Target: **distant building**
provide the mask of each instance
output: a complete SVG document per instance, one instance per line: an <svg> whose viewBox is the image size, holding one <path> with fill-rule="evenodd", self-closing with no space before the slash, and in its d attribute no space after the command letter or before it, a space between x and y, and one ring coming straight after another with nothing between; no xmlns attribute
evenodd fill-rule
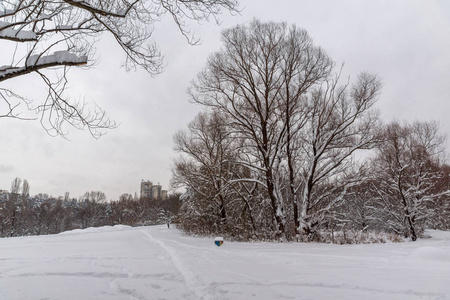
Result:
<svg viewBox="0 0 450 300"><path fill-rule="evenodd" d="M151 197L151 193L152 187L153 186L152 182L148 181L141 180L140 198L149 198Z"/></svg>
<svg viewBox="0 0 450 300"><path fill-rule="evenodd" d="M147 180L147 181L141 180L140 198L148 198L154 200L158 199L165 200L167 197L167 192L166 190L162 190L162 186L159 184L155 185L154 186L152 182Z"/></svg>
<svg viewBox="0 0 450 300"><path fill-rule="evenodd" d="M152 197L150 198L155 199L159 199L161 198L161 194L162 186L160 185L153 185L152 190Z"/></svg>

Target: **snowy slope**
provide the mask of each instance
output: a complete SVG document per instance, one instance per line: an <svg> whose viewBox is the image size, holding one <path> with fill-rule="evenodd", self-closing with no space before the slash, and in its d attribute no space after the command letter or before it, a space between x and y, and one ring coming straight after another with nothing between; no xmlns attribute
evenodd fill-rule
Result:
<svg viewBox="0 0 450 300"><path fill-rule="evenodd" d="M59 299L70 300L91 299L299 299L450 299L450 232L430 232L434 237L413 243L337 246L339 245L307 244L235 243L226 241L222 247L214 246L213 239L185 237L177 230L158 226L133 228L123 226L83 229L51 236L0 239L0 300Z"/></svg>

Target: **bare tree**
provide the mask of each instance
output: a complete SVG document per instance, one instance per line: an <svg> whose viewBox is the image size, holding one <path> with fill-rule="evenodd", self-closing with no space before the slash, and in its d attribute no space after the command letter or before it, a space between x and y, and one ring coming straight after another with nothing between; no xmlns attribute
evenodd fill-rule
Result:
<svg viewBox="0 0 450 300"><path fill-rule="evenodd" d="M261 174L258 184L265 187L272 209L273 218L278 236L285 237L286 218L284 200L281 196L276 173L279 160L285 146L291 147L291 137L297 129L294 124L300 119L295 113L301 111L300 99L315 84L327 77L333 64L324 52L318 47L314 46L306 31L298 29L294 26L289 27L284 23L263 23L255 19L247 26L239 26L224 31L222 37L224 48L210 57L206 69L200 73L191 90L192 99L196 102L213 108L228 116L232 125L246 150L246 160L241 162L245 166ZM292 181L295 174L290 171Z"/></svg>
<svg viewBox="0 0 450 300"><path fill-rule="evenodd" d="M214 111L213 113L202 113L198 114L194 121L188 125L189 132L183 131L178 132L174 137L175 145L174 149L181 154L180 158L175 162L174 175L172 182L172 186L188 186L195 195L190 201L196 201L199 206L200 211L204 214L210 214L212 219L216 219L215 224L221 231L223 226L227 226L227 208L231 193L230 182L235 159L233 150L234 144L231 138L232 135L227 124L227 118Z"/></svg>
<svg viewBox="0 0 450 300"><path fill-rule="evenodd" d="M379 140L379 124L378 114L372 108L378 97L381 86L378 77L364 73L359 76L356 83L350 87L350 85L338 86L339 78L332 79L314 92L309 99L310 110L307 122L298 138L300 139L304 158L300 163L303 175L302 184L303 193L300 205L301 209L299 216L301 230L301 234L311 235L313 225L320 224L321 212L328 210L333 203L326 203L327 196L342 189L345 193L347 187L354 184L359 178L349 178L345 172L353 167L352 157L357 150L373 148ZM334 185L325 184L331 180ZM317 189L323 183L322 188ZM340 180L341 176L345 180Z"/></svg>
<svg viewBox="0 0 450 300"><path fill-rule="evenodd" d="M414 241L420 236L423 231L427 218L432 217L431 204L444 195L449 195L448 185L444 185L438 190L435 182L439 182L445 173L441 173L440 160L445 139L443 135L439 134L439 125L435 122L416 122L402 125L397 122L393 122L385 126L383 133L384 140L378 149L378 153L373 162L376 176L377 184L373 185L384 207L390 229L409 237Z"/></svg>
<svg viewBox="0 0 450 300"><path fill-rule="evenodd" d="M434 180L434 187L430 190L432 194L438 195L433 200L427 207L428 211L432 211L432 216L426 219L426 225L430 228L444 230L450 230L450 193L441 193L444 191L450 191L450 166L444 162L439 169L439 175L437 179L438 180Z"/></svg>
<svg viewBox="0 0 450 300"><path fill-rule="evenodd" d="M19 194L22 181L20 178L17 177L12 181L11 186L11 190L9 202L9 211L10 209L12 215L11 220L11 227L10 236L12 237L15 233L16 225L17 211L20 206L19 207L20 202L19 201L20 199Z"/></svg>
<svg viewBox="0 0 450 300"><path fill-rule="evenodd" d="M77 213L77 217L80 219L82 228L87 228L93 226L97 226L97 225L102 217L103 211L101 204L107 199L104 193L100 191L90 191L92 192L87 192L82 196L78 202Z"/></svg>
<svg viewBox="0 0 450 300"><path fill-rule="evenodd" d="M96 139L103 134L105 129L116 127L116 123L107 117L105 111L97 107L89 108L85 102L71 101L65 93L68 80L66 75L71 66L91 67L95 59L95 42L105 34L110 34L125 53L124 68L129 69L141 68L154 76L163 70L162 56L152 36L156 25L166 13L171 16L181 32L194 45L198 40L190 33L187 20L202 20L217 16L222 9L237 11L238 2L234 0L198 0L188 1L166 0L161 1L151 0L102 0L90 1L68 0L55 1L39 0L22 0L14 1L6 0L0 2L0 40L2 44L2 51L9 51L8 55L2 56L0 66L0 98L4 104L0 108L0 117L21 118L19 108L21 104L36 110L40 115L40 120L45 129L51 134L64 136L66 133L63 125L68 124L78 129L87 128ZM31 73L39 75L48 91L46 98L35 103L36 99L31 100L26 98L18 91L4 87L4 82Z"/></svg>
<svg viewBox="0 0 450 300"><path fill-rule="evenodd" d="M106 201L107 198L106 197L105 193L100 191L92 191L90 192L86 192L83 197L83 200L88 200L96 203L100 203Z"/></svg>
<svg viewBox="0 0 450 300"><path fill-rule="evenodd" d="M27 180L25 178L22 185L22 199L27 199L30 195L30 186Z"/></svg>

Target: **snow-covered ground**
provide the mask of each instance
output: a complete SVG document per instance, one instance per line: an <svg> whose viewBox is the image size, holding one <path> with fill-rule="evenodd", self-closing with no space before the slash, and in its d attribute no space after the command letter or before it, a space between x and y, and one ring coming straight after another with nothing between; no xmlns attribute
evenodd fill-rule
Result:
<svg viewBox="0 0 450 300"><path fill-rule="evenodd" d="M215 246L213 239L185 237L179 231L162 226L133 228L124 226L116 226L73 231L51 236L0 239L0 299L10 300L51 299L77 300L85 299L306 299L450 299L450 232L431 231L432 238L415 242L363 245L290 244L224 242L222 247Z"/></svg>

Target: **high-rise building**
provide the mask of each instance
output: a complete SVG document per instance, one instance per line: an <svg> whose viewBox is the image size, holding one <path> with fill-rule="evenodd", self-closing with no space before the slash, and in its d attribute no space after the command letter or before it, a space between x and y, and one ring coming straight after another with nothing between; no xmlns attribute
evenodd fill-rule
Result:
<svg viewBox="0 0 450 300"><path fill-rule="evenodd" d="M153 185L151 181L146 181L142 180L141 182L140 197L141 198L152 198L152 187Z"/></svg>
<svg viewBox="0 0 450 300"><path fill-rule="evenodd" d="M140 197L142 198L157 199L165 200L167 197L167 192L166 190L162 190L162 186L158 183L157 185L152 185L154 184L150 181L146 181L142 180L141 183Z"/></svg>
<svg viewBox="0 0 450 300"><path fill-rule="evenodd" d="M152 197L150 198L155 199L159 199L161 198L161 194L162 186L158 184L159 185L153 185L152 188Z"/></svg>

